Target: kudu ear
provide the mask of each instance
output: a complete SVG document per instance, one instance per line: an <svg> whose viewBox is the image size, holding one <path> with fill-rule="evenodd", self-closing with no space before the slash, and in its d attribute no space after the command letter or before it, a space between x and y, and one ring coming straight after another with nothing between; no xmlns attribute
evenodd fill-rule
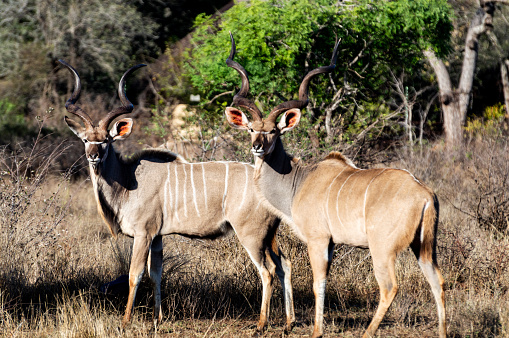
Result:
<svg viewBox="0 0 509 338"><path fill-rule="evenodd" d="M130 118L123 118L125 119L118 120L110 131L110 135L113 139L114 140L122 140L126 138L131 134L133 125L133 120Z"/></svg>
<svg viewBox="0 0 509 338"><path fill-rule="evenodd" d="M292 130L295 126L297 126L300 121L301 115L300 109L298 109L294 108L294 109L287 110L282 116L277 126L280 131L281 135L288 131Z"/></svg>
<svg viewBox="0 0 509 338"><path fill-rule="evenodd" d="M81 124L66 116L64 116L64 120L67 125L71 130L71 131L79 137L82 138L85 131L85 129Z"/></svg>
<svg viewBox="0 0 509 338"><path fill-rule="evenodd" d="M248 130L249 126L248 128L249 121L247 117L243 112L236 108L230 107L226 107L225 114L230 125L234 128L239 129Z"/></svg>

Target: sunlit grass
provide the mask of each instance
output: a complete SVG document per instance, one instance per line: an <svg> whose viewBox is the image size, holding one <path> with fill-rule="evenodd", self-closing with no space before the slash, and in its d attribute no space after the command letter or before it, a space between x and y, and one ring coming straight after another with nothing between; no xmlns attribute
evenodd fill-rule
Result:
<svg viewBox="0 0 509 338"><path fill-rule="evenodd" d="M1 193L0 274L0 336L54 336L71 337L94 336L148 336L153 334L151 285L147 277L141 282L132 322L123 332L120 323L127 299L127 289L121 288L105 294L99 290L102 285L128 272L132 239L122 236L113 240L97 213L90 182L86 180L71 181L66 176L55 176L49 169L40 176L11 176L2 168ZM453 336L503 336L508 334L509 241L502 226L505 215L509 213L508 200L500 189L509 175L507 142L487 140L468 145L460 152L449 154L430 149L402 154L391 166L408 169L434 189L440 198L440 221L438 237L438 258L446 283L446 304L448 333ZM172 337L186 336L193 337L215 336L242 337L254 333L260 307L261 285L256 269L235 237L214 241L193 240L168 235L164 240L165 262L162 287L164 320L158 329L159 333ZM371 258L367 250L338 245L328 281L325 316L325 334L332 336L359 336L369 324L378 303L378 287L372 271ZM408 250L401 254L397 262L399 293L377 332L381 336L437 336L437 314L433 297L412 253ZM311 270L305 247L286 225L277 234L282 247L292 262L297 325L291 335L298 336L311 334L314 305ZM277 280L267 336L281 336L284 323L284 310L281 289Z"/></svg>

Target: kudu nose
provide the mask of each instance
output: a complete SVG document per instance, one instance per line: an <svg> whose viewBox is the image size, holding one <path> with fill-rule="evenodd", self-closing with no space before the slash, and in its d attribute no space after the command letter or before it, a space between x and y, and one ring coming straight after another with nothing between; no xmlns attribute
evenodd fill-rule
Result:
<svg viewBox="0 0 509 338"><path fill-rule="evenodd" d="M261 150L262 146L262 144L260 143L256 143L258 144L253 144L253 150L257 151Z"/></svg>
<svg viewBox="0 0 509 338"><path fill-rule="evenodd" d="M98 154L96 152L95 154L91 154L89 155L89 159L94 160L96 160L98 158Z"/></svg>

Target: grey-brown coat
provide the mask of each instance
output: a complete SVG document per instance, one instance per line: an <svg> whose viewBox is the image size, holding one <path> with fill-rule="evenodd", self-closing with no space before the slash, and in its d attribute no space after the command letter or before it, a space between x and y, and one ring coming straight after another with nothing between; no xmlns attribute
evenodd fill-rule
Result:
<svg viewBox="0 0 509 338"><path fill-rule="evenodd" d="M253 122L238 108L226 107L226 115L229 122L235 128L247 130L251 136L252 146L251 150L256 159L254 181L259 197L292 228L307 245L313 272L313 287L316 303L313 337L320 337L323 333L323 317L326 277L331 263L335 244L346 244L370 249L375 275L380 288L380 301L377 311L363 337L373 337L398 290L395 269L395 260L398 253L408 247L412 249L425 276L431 286L438 310L440 337L446 337L445 302L442 277L438 267L436 257L436 233L438 221L438 199L431 189L407 171L387 168L363 170L355 167L352 162L339 153L333 152L324 160L315 165L305 166L284 151L280 136L299 124L301 114L299 108L306 107L308 100L308 83L313 75L333 71L336 60L337 45L330 66L317 68L306 75L299 89L299 100L285 102L279 105L265 118L254 104L246 98L249 87L247 73L241 65L234 61L235 45L232 37L232 50L226 64L238 71L242 78L241 90L234 97L233 104L247 109L252 114ZM282 114L278 123L276 118Z"/></svg>
<svg viewBox="0 0 509 338"><path fill-rule="evenodd" d="M129 274L129 297L123 320L124 327L130 320L137 288L147 262L149 274L154 286L154 325L162 320L160 287L162 270L162 235L177 234L190 237L217 238L234 231L261 275L263 290L261 311L257 329L262 330L267 326L273 278L276 273L282 282L287 318L286 329L290 330L295 320L293 305L290 262L285 259L277 245L275 235L280 220L266 209L255 195L252 179L253 167L246 163L227 162L188 163L176 154L162 150L146 150L128 160L124 160L115 152L112 143L130 136L133 123L132 119L126 118L118 120L108 132L108 126L114 118L130 112L133 107L124 94L125 76L140 66L133 67L126 72L119 83L119 93L123 106L112 111L95 126L89 116L75 104L80 92L80 82L78 74L69 64L59 61L69 69L76 79L75 90L66 105L68 111L80 117L86 127L69 118L64 118L70 129L83 140L87 159L90 165L90 173L99 212L114 236L123 233L134 238L133 251Z"/></svg>

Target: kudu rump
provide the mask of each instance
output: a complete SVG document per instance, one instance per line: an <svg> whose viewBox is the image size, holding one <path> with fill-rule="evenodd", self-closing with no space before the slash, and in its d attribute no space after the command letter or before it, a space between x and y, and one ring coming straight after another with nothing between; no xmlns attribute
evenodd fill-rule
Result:
<svg viewBox="0 0 509 338"><path fill-rule="evenodd" d="M445 302L442 277L437 265L436 254L436 232L438 221L438 200L433 191L407 171L387 168L362 170L355 167L353 163L338 152L333 152L316 165L304 166L284 151L280 136L298 125L301 115L300 108L306 107L308 100L308 83L314 75L331 72L335 66L337 55L337 44L333 54L331 65L314 69L305 76L299 88L299 99L282 103L275 107L265 119L255 104L246 98L249 90L248 76L244 68L233 60L236 51L234 40L231 36L232 49L226 63L240 74L242 81L241 89L234 97L232 105L246 108L252 116L252 121L239 109L227 107L225 113L230 124L235 128L247 130L251 136L252 152L256 157L254 179L255 187L267 206L279 215L307 245L313 273L313 289L315 297L315 319L313 337L322 336L324 303L326 280L333 254L334 244L346 244L370 249L375 276L380 288L380 301L376 312L364 336L373 336L398 290L395 269L395 260L398 253L408 247L412 249L425 276L431 286L438 310L440 337L446 337ZM280 121L275 120L282 114Z"/></svg>
<svg viewBox="0 0 509 338"><path fill-rule="evenodd" d="M89 115L75 104L80 94L81 87L79 75L73 67L60 60L75 77L75 89L66 103L67 111L79 117L86 127L67 117L65 121L69 127L84 143L98 209L100 214L114 236L121 232L134 238L133 251L129 274L129 292L128 301L122 323L124 327L130 320L137 288L147 263L154 294L154 326L162 320L160 287L162 270L162 235L177 234L185 236L212 239L228 234L233 229L261 275L263 290L260 318L257 329L263 330L268 321L273 276L277 274L282 283L287 317L286 329L291 329L295 319L293 307L290 264L280 252L275 239L275 234L280 220L268 211L255 196L255 189L252 181L253 167L248 164L229 162L188 163L176 154L163 150L145 150L128 160L122 159L112 146L113 142L127 138L131 132L134 120L127 118L119 119L108 132L108 127L114 119L133 110L133 106L126 96L124 87L126 77L134 70L145 65L138 65L127 70L120 80L118 91L122 106L111 111L95 125Z"/></svg>

